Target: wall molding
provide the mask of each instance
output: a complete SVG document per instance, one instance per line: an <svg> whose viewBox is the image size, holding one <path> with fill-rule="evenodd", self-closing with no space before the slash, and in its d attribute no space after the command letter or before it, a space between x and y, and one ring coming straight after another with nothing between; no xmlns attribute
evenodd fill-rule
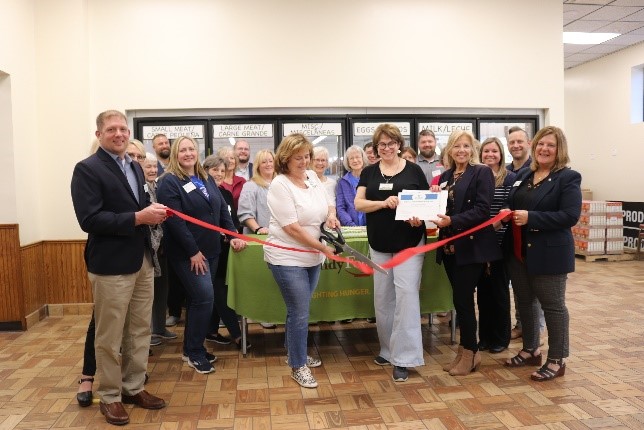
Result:
<svg viewBox="0 0 644 430"><path fill-rule="evenodd" d="M15 224L1 224L0 229L0 297L4 297L0 304L0 331L27 330L48 316L79 315L90 315L93 308L92 290L88 278L83 256L86 240L63 240L41 241L23 246L19 244L19 226Z"/></svg>

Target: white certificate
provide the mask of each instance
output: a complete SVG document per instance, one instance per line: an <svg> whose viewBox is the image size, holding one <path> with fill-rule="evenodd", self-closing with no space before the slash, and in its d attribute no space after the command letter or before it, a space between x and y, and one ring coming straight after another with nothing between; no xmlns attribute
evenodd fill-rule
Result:
<svg viewBox="0 0 644 430"><path fill-rule="evenodd" d="M407 220L413 217L416 217L422 220L430 220L437 219L437 214L444 214L446 210L447 196L447 191L433 192L426 190L404 190L398 194L399 202L396 212L395 220Z"/></svg>

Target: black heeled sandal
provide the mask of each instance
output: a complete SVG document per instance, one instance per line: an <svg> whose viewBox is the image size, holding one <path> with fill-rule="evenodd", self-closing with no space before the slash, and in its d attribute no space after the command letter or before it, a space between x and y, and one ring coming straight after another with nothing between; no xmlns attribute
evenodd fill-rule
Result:
<svg viewBox="0 0 644 430"><path fill-rule="evenodd" d="M76 396L79 406L83 407L87 407L91 405L93 401L93 393L91 389L90 391L78 392ZM91 382L93 385L94 377L90 377L88 378L81 378L78 382L79 385L85 382Z"/></svg>
<svg viewBox="0 0 644 430"><path fill-rule="evenodd" d="M534 355L534 351L523 349L519 352L524 352L529 354L529 357L523 357L520 353L515 356L511 358L509 362L507 361L504 363L506 367L521 367L529 365L534 366L540 366L542 363L542 354Z"/></svg>
<svg viewBox="0 0 644 430"><path fill-rule="evenodd" d="M566 364L562 359L552 359L548 358L545 363L540 369L536 371L536 375L534 374L531 375L531 379L535 381L540 382L551 380L561 376L565 376ZM549 364L554 364L559 366L559 369L555 371L548 367Z"/></svg>

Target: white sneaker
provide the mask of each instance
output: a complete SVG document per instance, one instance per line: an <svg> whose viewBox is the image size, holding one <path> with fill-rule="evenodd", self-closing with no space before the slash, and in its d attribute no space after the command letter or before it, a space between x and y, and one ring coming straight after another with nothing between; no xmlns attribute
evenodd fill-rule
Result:
<svg viewBox="0 0 644 430"><path fill-rule="evenodd" d="M310 370L307 366L303 366L299 368L292 371L291 376L299 385L305 388L316 388L318 385Z"/></svg>
<svg viewBox="0 0 644 430"><path fill-rule="evenodd" d="M306 366L310 368L315 368L321 366L322 364L321 360L312 357L307 355ZM285 362L288 366L288 355L286 359L285 358Z"/></svg>

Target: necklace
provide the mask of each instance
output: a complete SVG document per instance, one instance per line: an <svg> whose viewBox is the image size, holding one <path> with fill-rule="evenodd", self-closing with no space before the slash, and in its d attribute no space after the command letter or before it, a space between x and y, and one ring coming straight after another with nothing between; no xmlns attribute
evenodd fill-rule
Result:
<svg viewBox="0 0 644 430"><path fill-rule="evenodd" d="M539 183L549 176L550 172L551 171L548 171L546 172L538 175L536 171L533 178L533 183L535 184Z"/></svg>
<svg viewBox="0 0 644 430"><path fill-rule="evenodd" d="M399 158L395 169L394 170L392 175L385 175L383 171L382 170L383 165L381 163L380 168L381 166L380 171L381 175L385 181L385 183L389 183L389 182L398 172L400 166L400 162L401 158Z"/></svg>

